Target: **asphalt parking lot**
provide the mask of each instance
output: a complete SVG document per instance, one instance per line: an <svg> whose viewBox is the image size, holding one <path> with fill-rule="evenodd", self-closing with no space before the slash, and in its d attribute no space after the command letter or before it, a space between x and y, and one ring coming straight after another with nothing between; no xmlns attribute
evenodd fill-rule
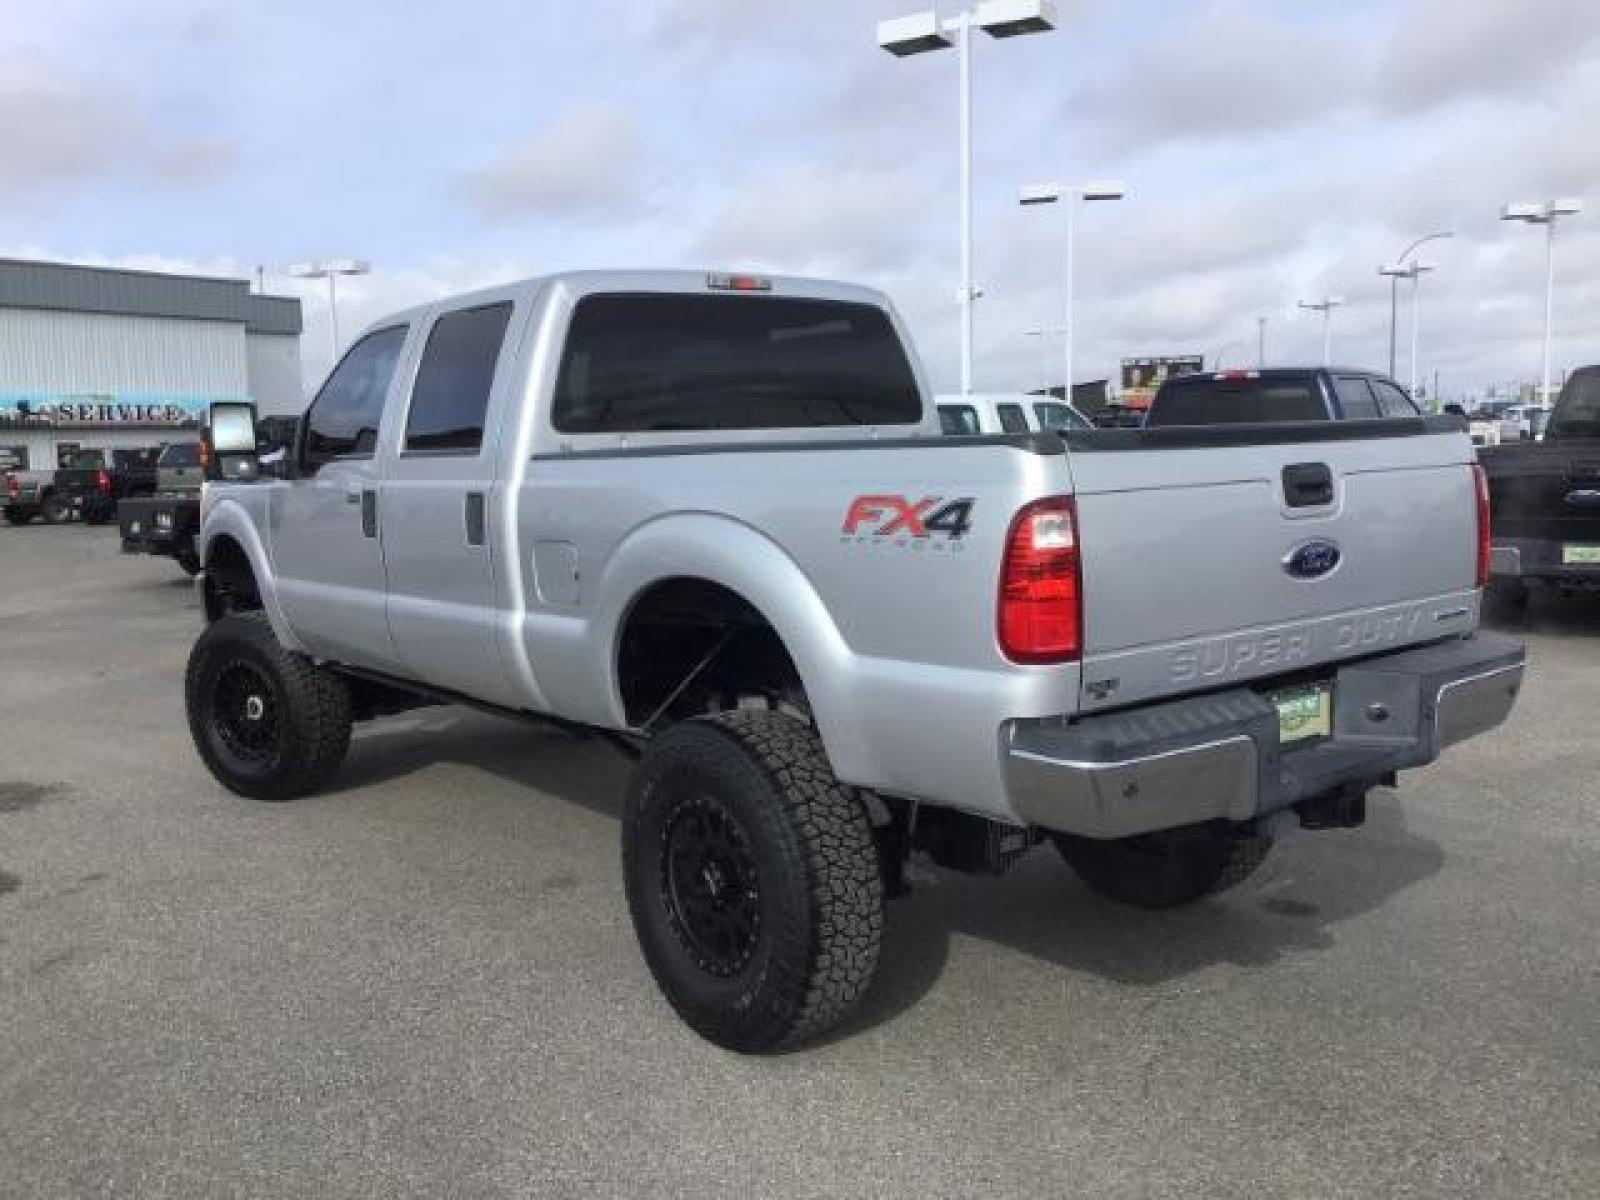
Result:
<svg viewBox="0 0 1600 1200"><path fill-rule="evenodd" d="M951 878L890 907L883 973L858 1019L830 1042L779 1058L741 1059L702 1043L670 1014L637 953L619 882L617 813L625 766L608 748L453 709L426 710L363 728L335 792L285 806L256 805L222 792L192 754L181 704L182 665L201 618L188 581L167 561L120 557L114 529L0 529L0 1194L10 1196L990 1195L1592 1197L1600 1193L1600 760L1600 604L1540 599L1528 623L1532 676L1513 723L1377 795L1365 829L1291 837L1244 889L1175 914L1136 914L1095 898L1045 851L1002 881Z"/></svg>

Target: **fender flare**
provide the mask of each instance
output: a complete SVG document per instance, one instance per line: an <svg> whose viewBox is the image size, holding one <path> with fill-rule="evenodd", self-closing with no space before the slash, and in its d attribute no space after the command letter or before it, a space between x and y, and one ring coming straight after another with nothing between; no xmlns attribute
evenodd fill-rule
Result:
<svg viewBox="0 0 1600 1200"><path fill-rule="evenodd" d="M591 670L606 681L606 698L616 727L627 727L619 671L622 631L639 598L653 586L677 578L697 578L733 591L760 612L776 633L798 669L819 732L834 769L843 779L858 774L874 757L861 735L863 724L855 718L856 695L851 683L856 675L858 657L845 640L822 599L802 569L777 543L748 525L729 517L698 512L668 515L635 528L612 552L595 583Z"/></svg>
<svg viewBox="0 0 1600 1200"><path fill-rule="evenodd" d="M287 648L305 653L305 648L294 635L278 594L269 556L255 522L242 505L225 497L204 514L197 542L202 571L196 580L197 589L206 587L206 570L214 543L222 537L231 538L242 550L250 566L264 610L278 640Z"/></svg>

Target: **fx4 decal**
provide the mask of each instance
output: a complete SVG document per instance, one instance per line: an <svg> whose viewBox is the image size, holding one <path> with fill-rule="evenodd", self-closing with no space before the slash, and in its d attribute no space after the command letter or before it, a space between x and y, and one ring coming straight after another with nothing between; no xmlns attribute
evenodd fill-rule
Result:
<svg viewBox="0 0 1600 1200"><path fill-rule="evenodd" d="M946 500L937 496L926 496L914 501L905 495L875 494L857 496L850 503L841 530L844 539L891 538L902 542L908 539L931 539L940 536L956 544L971 529L971 513L975 500L969 497Z"/></svg>

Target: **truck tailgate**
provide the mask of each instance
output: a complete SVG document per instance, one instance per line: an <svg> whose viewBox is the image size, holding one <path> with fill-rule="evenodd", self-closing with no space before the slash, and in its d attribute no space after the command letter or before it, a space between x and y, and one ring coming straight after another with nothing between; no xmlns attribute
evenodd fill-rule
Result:
<svg viewBox="0 0 1600 1200"><path fill-rule="evenodd" d="M1477 522L1472 448L1465 435L1432 422L1395 422L1339 426L1109 431L1070 438L1084 581L1083 708L1095 710L1272 676L1469 631L1476 621Z"/></svg>

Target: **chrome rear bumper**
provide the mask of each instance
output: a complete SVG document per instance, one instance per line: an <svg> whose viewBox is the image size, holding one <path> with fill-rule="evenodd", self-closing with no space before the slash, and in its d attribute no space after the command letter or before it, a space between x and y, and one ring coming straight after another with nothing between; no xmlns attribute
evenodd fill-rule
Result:
<svg viewBox="0 0 1600 1200"><path fill-rule="evenodd" d="M1244 688L1076 721L1053 719L1008 722L1002 729L1002 752L1009 799L1019 818L1032 825L1094 837L1113 838L1216 819L1244 821L1347 786L1371 786L1399 770L1431 763L1444 748L1491 729L1508 718L1523 679L1524 649L1514 640L1482 635L1376 657L1340 667L1334 673L1333 736L1302 747L1279 745L1277 709L1258 692Z"/></svg>

